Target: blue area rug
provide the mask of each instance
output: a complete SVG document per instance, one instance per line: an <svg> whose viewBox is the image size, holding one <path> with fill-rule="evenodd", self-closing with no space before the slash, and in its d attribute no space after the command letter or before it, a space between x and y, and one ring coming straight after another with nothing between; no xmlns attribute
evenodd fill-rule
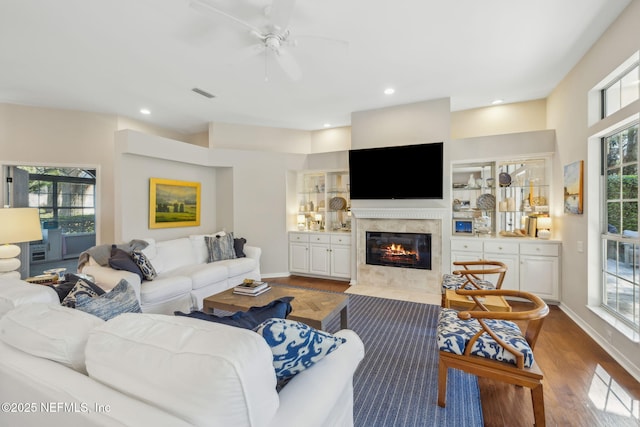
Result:
<svg viewBox="0 0 640 427"><path fill-rule="evenodd" d="M446 408L440 408L437 403L438 359L436 328L440 306L355 295L350 295L349 308L349 328L358 333L365 345L365 357L354 376L354 422L356 427L425 426L483 426L483 420L477 378L457 370L449 369ZM330 333L340 329L337 319L328 326Z"/></svg>

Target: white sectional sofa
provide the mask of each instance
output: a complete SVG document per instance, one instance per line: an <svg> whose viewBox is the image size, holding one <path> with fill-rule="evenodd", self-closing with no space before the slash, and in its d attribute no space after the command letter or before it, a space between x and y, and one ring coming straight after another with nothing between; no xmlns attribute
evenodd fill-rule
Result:
<svg viewBox="0 0 640 427"><path fill-rule="evenodd" d="M111 289L122 279L126 279L134 288L139 298L142 311L148 313L172 314L177 310L185 312L202 309L203 298L221 292L239 284L246 278L261 280L260 267L261 248L245 245L244 250L246 257L224 260L207 263L208 253L204 235L192 235L192 236L157 242L151 238L141 239L149 244L142 250L157 272L157 277L151 281L143 280L136 274L123 270L116 270L100 264L90 257L88 263L82 267L81 272L92 276L97 284L104 289Z"/></svg>
<svg viewBox="0 0 640 427"><path fill-rule="evenodd" d="M347 340L341 346L311 367L298 374L278 393L271 350L262 337L253 331L191 318L145 313L125 313L107 321L77 310L60 306L57 294L50 288L13 279L0 279L0 400L4 405L0 414L0 425L28 427L33 426L218 426L313 427L353 425L353 374L365 354L363 345L355 331L343 330L334 334Z"/></svg>

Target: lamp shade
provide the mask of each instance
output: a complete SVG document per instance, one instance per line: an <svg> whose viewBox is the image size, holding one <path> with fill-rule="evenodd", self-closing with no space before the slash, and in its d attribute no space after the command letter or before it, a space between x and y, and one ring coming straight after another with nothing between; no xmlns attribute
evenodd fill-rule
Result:
<svg viewBox="0 0 640 427"><path fill-rule="evenodd" d="M0 244L7 244L28 242L42 239L42 234L38 208L4 208L0 210Z"/></svg>
<svg viewBox="0 0 640 427"><path fill-rule="evenodd" d="M538 217L537 220L536 228L539 230L543 229L547 230L551 229L552 223L552 221L550 217Z"/></svg>

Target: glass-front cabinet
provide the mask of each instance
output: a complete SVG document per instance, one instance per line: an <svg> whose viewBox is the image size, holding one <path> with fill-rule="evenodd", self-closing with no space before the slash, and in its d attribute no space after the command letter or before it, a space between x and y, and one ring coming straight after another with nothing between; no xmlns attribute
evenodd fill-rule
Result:
<svg viewBox="0 0 640 427"><path fill-rule="evenodd" d="M538 218L548 217L550 193L547 162L546 158L536 158L485 162L452 164L452 231L454 235L498 235L510 237L536 237L539 229Z"/></svg>
<svg viewBox="0 0 640 427"><path fill-rule="evenodd" d="M525 160L497 162L498 181L499 185L497 206L498 230L504 233L522 233L534 238L537 234L537 218L542 217L547 217L549 210L549 199L550 193L546 171L545 159L529 159Z"/></svg>
<svg viewBox="0 0 640 427"><path fill-rule="evenodd" d="M306 172L298 174L297 193L299 203L297 225L298 231L350 231L351 224L349 190L349 176L348 171L322 171L318 172Z"/></svg>
<svg viewBox="0 0 640 427"><path fill-rule="evenodd" d="M452 221L453 233L460 235L491 234L495 233L495 167L493 161L484 163L474 163L456 164L452 169L453 173L452 180L453 185L452 192Z"/></svg>

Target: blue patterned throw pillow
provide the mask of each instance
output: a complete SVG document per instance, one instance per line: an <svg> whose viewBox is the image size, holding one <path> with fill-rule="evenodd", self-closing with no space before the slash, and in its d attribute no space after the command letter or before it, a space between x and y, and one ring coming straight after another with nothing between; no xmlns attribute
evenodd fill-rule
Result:
<svg viewBox="0 0 640 427"><path fill-rule="evenodd" d="M155 269L149 260L143 252L139 250L134 250L131 256L133 260L140 270L142 274L144 279L151 281L157 277L157 273Z"/></svg>
<svg viewBox="0 0 640 427"><path fill-rule="evenodd" d="M94 297L97 297L105 293L103 289L96 285L90 282L83 279L79 279L72 288L63 299L61 302L61 305L72 308L75 308L77 299L80 295L90 299Z"/></svg>
<svg viewBox="0 0 640 427"><path fill-rule="evenodd" d="M134 290L126 280L122 279L111 291L97 297L91 298L85 295L78 295L76 302L76 309L92 314L106 321L123 313L141 313L141 309Z"/></svg>
<svg viewBox="0 0 640 427"><path fill-rule="evenodd" d="M271 348L273 355L273 362L277 378L281 380L289 378L304 370L309 368L333 351L346 341L344 338L336 337L328 333L314 329L303 323L286 319L273 318L265 321L254 330L262 336Z"/></svg>

